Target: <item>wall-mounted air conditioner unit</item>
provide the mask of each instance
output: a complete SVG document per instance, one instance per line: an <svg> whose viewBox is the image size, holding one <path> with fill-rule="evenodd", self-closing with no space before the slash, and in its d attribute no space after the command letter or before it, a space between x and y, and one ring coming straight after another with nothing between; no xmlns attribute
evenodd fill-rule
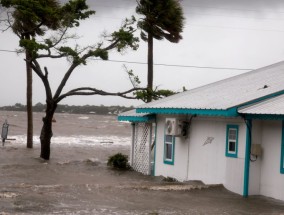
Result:
<svg viewBox="0 0 284 215"><path fill-rule="evenodd" d="M166 136L167 135L179 136L181 135L183 126L182 121L175 118L166 118L165 125Z"/></svg>

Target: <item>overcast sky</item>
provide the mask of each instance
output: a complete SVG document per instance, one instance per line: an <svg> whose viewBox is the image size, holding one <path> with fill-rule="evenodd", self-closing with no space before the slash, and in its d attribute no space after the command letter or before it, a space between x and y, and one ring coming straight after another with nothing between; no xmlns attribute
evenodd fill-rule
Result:
<svg viewBox="0 0 284 215"><path fill-rule="evenodd" d="M183 0L182 3L186 19L182 40L177 44L172 44L167 41L154 41L154 64L177 65L175 66L164 66L158 65L154 67L154 84L160 88L166 88L179 91L184 87L190 89L222 79L249 71L236 69L255 69L284 60L284 1L280 0L196 0ZM126 90L132 87L123 68L124 64L142 79L142 85L146 85L147 64L141 64L94 61L88 61L88 66L81 66L74 74L66 86L66 90L76 87L89 86L112 92ZM84 46L94 44L100 40L100 36L103 31L111 32L120 26L123 18L135 14L136 0L88 0L89 5L97 12L90 20L82 22L76 33L82 37L76 41ZM12 105L18 102L25 104L25 73L24 56L0 51L0 60L1 64L0 71L0 105ZM87 105L137 105L142 102L112 97L92 96L88 97L74 97L63 100L61 104ZM122 55L112 52L109 56L110 60L114 60L130 62L141 62L146 63L147 55L146 44L141 41L138 51L128 51ZM58 84L68 65L66 61L50 61L41 62L49 68L53 91ZM0 50L15 50L18 44L17 39L11 32L0 33ZM34 103L40 102L45 103L44 89L39 79L34 74ZM224 69L194 68L198 67L237 68L235 69Z"/></svg>

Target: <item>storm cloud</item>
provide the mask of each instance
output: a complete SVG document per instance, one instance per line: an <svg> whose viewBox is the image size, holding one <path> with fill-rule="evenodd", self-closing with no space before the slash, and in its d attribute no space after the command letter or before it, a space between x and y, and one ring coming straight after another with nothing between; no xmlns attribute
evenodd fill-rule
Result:
<svg viewBox="0 0 284 215"><path fill-rule="evenodd" d="M172 44L166 41L154 41L154 64L164 64L154 66L154 84L160 88L165 88L180 91L183 86L189 89L246 72L250 69L255 69L284 60L284 1L279 0L181 0L186 18L185 27L183 33L183 39L177 44ZM147 48L146 43L141 41L139 50L135 52L129 50L122 55L112 52L109 57L111 61L89 61L87 66L81 67L74 74L65 89L69 90L75 87L90 86L109 91L121 91L131 88L131 84L123 68L124 64L141 78L142 86L146 85L146 78L147 68L146 64L136 64L135 62L147 63ZM101 33L105 31L110 32L119 28L123 19L135 14L136 0L87 0L87 2L96 13L92 18L81 23L80 28L75 32L81 37L77 42L83 46L98 43ZM0 105L14 104L18 102L25 103L25 69L23 56L5 52L0 52L1 67L0 72L2 83L0 87L1 94ZM136 105L140 102L116 98L94 96L92 97L74 97L63 101L63 103L76 104L112 105L116 104L125 105ZM69 62L48 61L43 64L49 68L53 91L60 80ZM12 32L0 33L0 49L15 50L18 46L18 40ZM38 78L34 75L34 103L45 102L45 96L42 84ZM111 60L124 61L116 64ZM136 35L139 36L139 30ZM202 69L198 67L207 67Z"/></svg>

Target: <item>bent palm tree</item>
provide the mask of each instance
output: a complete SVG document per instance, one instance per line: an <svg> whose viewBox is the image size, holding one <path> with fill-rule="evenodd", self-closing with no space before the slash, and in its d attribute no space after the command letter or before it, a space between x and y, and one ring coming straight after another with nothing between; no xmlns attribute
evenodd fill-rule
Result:
<svg viewBox="0 0 284 215"><path fill-rule="evenodd" d="M153 39L161 40L166 39L171 42L176 43L182 38L181 33L183 29L184 23L184 19L183 12L182 8L180 4L177 0L137 0L138 5L136 8L137 13L143 16L141 20L138 22L138 26L141 30L141 36L142 40L148 42L148 82L147 87L148 91L147 102L150 102L152 99L153 85Z"/></svg>

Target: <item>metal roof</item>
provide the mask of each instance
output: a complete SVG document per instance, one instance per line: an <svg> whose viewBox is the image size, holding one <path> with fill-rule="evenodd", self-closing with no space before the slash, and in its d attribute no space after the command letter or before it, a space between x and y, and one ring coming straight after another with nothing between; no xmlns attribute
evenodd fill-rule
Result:
<svg viewBox="0 0 284 215"><path fill-rule="evenodd" d="M281 95L258 103L248 106L244 107L239 109L238 112L242 114L246 114L265 115L284 115L284 95Z"/></svg>
<svg viewBox="0 0 284 215"><path fill-rule="evenodd" d="M222 110L226 110L230 108L239 106L266 96L277 93L280 94L284 93L284 61L272 65L255 70L210 84L197 88L146 104L142 105L137 108L139 112L144 109L184 109Z"/></svg>
<svg viewBox="0 0 284 215"><path fill-rule="evenodd" d="M154 120L155 118L154 116L150 114L140 113L136 113L136 110L135 109L125 112L119 114L118 116L118 120L121 121L139 122L147 122L151 120Z"/></svg>
<svg viewBox="0 0 284 215"><path fill-rule="evenodd" d="M136 113L136 110L134 109L129 111L128 111L120 113L119 115L118 113L118 116L131 117L129 116L134 117L143 117L148 115L150 114L140 113Z"/></svg>

